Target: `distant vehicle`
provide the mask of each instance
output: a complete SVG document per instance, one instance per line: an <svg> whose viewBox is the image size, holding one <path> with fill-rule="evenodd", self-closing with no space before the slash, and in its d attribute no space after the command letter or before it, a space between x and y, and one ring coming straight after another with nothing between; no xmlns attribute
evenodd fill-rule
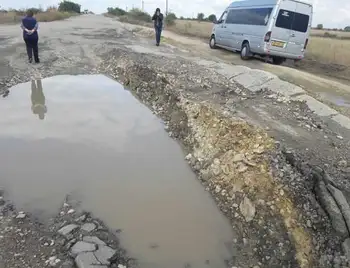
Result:
<svg viewBox="0 0 350 268"><path fill-rule="evenodd" d="M313 9L313 5L297 0L245 0L234 2L228 6L220 18L215 24L213 28L209 43L211 48L221 47L230 50L240 52L242 60L246 60L256 55L271 58L274 64L281 64L287 59L299 60L303 59L308 42L311 28Z"/></svg>

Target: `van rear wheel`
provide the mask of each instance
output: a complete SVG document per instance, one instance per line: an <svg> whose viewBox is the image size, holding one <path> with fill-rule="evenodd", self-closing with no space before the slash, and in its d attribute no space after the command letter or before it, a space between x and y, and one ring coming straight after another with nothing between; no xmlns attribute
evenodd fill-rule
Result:
<svg viewBox="0 0 350 268"><path fill-rule="evenodd" d="M252 56L250 49L249 43L247 42L243 44L242 47L240 55L241 55L241 59L244 60L249 60Z"/></svg>
<svg viewBox="0 0 350 268"><path fill-rule="evenodd" d="M272 60L273 64L277 65L281 65L286 59L281 57L272 57Z"/></svg>
<svg viewBox="0 0 350 268"><path fill-rule="evenodd" d="M213 34L210 39L209 44L211 49L216 49L217 48L216 43L215 37Z"/></svg>

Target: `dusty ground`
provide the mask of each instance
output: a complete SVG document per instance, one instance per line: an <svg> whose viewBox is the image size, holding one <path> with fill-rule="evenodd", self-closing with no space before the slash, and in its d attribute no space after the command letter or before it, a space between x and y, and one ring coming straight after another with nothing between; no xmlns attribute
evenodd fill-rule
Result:
<svg viewBox="0 0 350 268"><path fill-rule="evenodd" d="M340 32L320 30L312 30L307 51L306 59L296 66L294 64L288 63L285 65L296 69L303 70L315 74L328 76L332 78L336 77L344 80L349 81L348 77L350 72L348 56L349 48L350 44L349 39L350 34L347 32ZM177 20L175 25L170 27L171 31L193 37L203 38L206 43L210 35L213 27L213 23L204 22L181 20ZM325 32L329 35L332 35L338 38L324 38ZM235 62L238 59L234 59Z"/></svg>
<svg viewBox="0 0 350 268"><path fill-rule="evenodd" d="M322 194L323 183L336 186L346 194L350 191L348 180L350 173L348 162L350 134L348 130L327 123L310 112L305 105L288 101L267 91L252 93L215 72L197 64L194 56L215 59L220 58L200 48L193 52L196 43L174 46L169 44L156 48L152 40L140 35L140 29L99 16L82 16L65 21L42 24L40 30L40 50L42 64L28 65L18 26L0 26L0 91L18 83L28 81L32 78L64 74L105 73L124 83L156 113L166 121L169 134L180 141L187 154L186 158L204 185L212 194L222 212L228 217L240 236L233 242L238 251L231 260L230 267L348 267L346 247L342 251L341 244L349 235L343 215L339 212L342 203L335 198L340 208L334 206L332 211L328 209L334 202L331 196ZM3 252L11 252L10 236L4 236ZM4 267L20 267L21 260L11 259L11 264ZM313 76L302 73L308 82ZM3 261L6 265L9 254L4 254ZM7 228L3 222L0 230ZM339 216L337 223L333 214ZM34 225L28 229L36 230ZM323 78L313 77L318 81ZM46 260L51 256L47 253Z"/></svg>
<svg viewBox="0 0 350 268"><path fill-rule="evenodd" d="M229 51L221 49L209 50L207 42L199 39L181 36L169 31L164 31L163 35L168 38L167 42L178 46L190 52L190 55L222 62L226 62L235 65L243 65L255 69L263 70L277 75L284 80L300 86L307 91L314 97L345 114L350 115L350 109L349 105L344 105L341 101L337 102L335 99L343 100L345 104L350 103L349 68L335 64L324 64L308 59L301 62L295 66L294 62L288 61L282 66L276 66L271 64L267 64L259 59L253 59L249 61L242 61L238 53L233 53ZM149 32L144 29L143 32Z"/></svg>

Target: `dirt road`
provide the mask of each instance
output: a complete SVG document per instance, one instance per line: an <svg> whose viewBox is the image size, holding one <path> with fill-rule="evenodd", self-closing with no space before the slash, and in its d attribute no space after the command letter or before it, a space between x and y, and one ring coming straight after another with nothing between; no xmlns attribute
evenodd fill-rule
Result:
<svg viewBox="0 0 350 268"><path fill-rule="evenodd" d="M137 26L127 25L103 16L85 15L63 21L40 24L40 65L28 64L19 26L0 26L0 92L8 88L11 92L2 99L0 128L5 130L0 135L0 154L7 151L8 158L0 172L0 182L21 193L17 201L12 195L14 203L21 208L27 204L35 216L33 204L48 205L70 188L85 189L80 201L86 201L98 216L114 229L120 228L113 223L125 223L126 236L133 238L124 244L133 257L137 257L140 267L216 267L250 267L348 267L349 234L346 223L347 203L344 199L350 191L349 179L350 131L333 120L333 114L321 109L322 117L312 112L308 106L259 86L277 80L265 72L258 77L248 77L241 74L226 74L226 69L212 68L229 55L219 51L210 51L194 41L164 32L168 39L161 47L156 47L149 31ZM145 118L135 114L139 109L146 117L147 111L122 95L112 96L115 88L107 81L83 77L57 76L62 75L86 75L105 74L124 84L163 121L167 135L177 140L182 146L189 164L206 191L210 193L226 220L211 221L220 217L206 193L176 177L167 160L182 169L181 162L171 148L173 158L166 154L167 149L173 146L163 142L164 135L156 132L158 119L149 115ZM43 80L50 105L44 123L33 122L23 111L27 110L25 88L30 84L15 85L33 80ZM34 177L21 188L21 166L27 166L26 171L30 171L25 155L35 155L45 167L61 169L47 154L52 151L54 155L61 155L60 163L69 168L57 183L57 173L44 168L46 179ZM324 87L325 80L299 71L254 62L248 64L283 76L288 74L300 84L312 83L314 91L302 86L308 91L316 93L316 85ZM109 151L128 137L137 137L142 132L152 132L152 140L129 140L131 156L125 151L119 166L109 161L117 156ZM23 140L68 139L70 145L24 144L13 147L6 145L9 137ZM127 176L130 189L121 184L114 188L116 179L109 174L122 174L127 167L135 173L139 170L144 180L140 185ZM26 191L32 180L44 185L46 180L51 180L43 196L41 190ZM126 258L118 255L118 259L107 263L113 267L123 267ZM81 144L101 146L98 151L78 151ZM13 258L4 267L20 267L21 260ZM41 197L28 205L31 191ZM63 259L68 256L67 246L62 248L59 257ZM149 162L144 166L138 157L148 155ZM77 220L59 221L60 228ZM163 153L157 158L151 155L161 147ZM4 241L1 252L12 253ZM150 187L145 181L157 180L156 187ZM151 199L152 208L141 207ZM147 240L153 235L162 243ZM62 154L72 148L77 154ZM191 179L184 171L180 178ZM13 178L1 179L9 174L16 174ZM341 89L335 81L326 82ZM52 256L48 255L40 259L44 262ZM333 198L328 188L338 194ZM83 167L76 172L74 165ZM16 159L23 162L15 166ZM159 212L159 219L155 217L155 211ZM150 145L160 145L153 150ZM97 176L103 183L96 183ZM122 110L113 110L116 105ZM173 228L165 228L162 223ZM84 87L78 90L79 83ZM131 189L131 195L125 194Z"/></svg>
<svg viewBox="0 0 350 268"><path fill-rule="evenodd" d="M337 78L337 71L332 79L333 70L328 77L327 74L327 69L332 67L326 64L322 69L323 73L314 74L312 63L307 62L308 66L307 67L304 63L302 71L292 67L294 66L292 62L288 62L285 66L278 66L270 64L267 64L258 59L253 59L249 61L242 61L240 58L239 53L234 53L221 49L214 50L208 49L208 44L198 39L194 39L178 35L172 32L164 31L164 36L170 39L169 42L177 45L189 51L191 55L224 62L235 65L243 65L255 69L263 70L275 74L284 80L300 86L307 91L312 96L347 115L350 115L350 86L349 80L342 78Z"/></svg>

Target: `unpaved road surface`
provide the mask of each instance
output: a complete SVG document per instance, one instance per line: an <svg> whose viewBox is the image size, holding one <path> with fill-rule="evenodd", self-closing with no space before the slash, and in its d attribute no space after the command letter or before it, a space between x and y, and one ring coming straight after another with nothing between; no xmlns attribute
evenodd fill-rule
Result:
<svg viewBox="0 0 350 268"><path fill-rule="evenodd" d="M311 112L307 105L273 93L267 88L256 91L248 90L215 70L216 59L199 49L197 54L190 46L165 44L155 48L153 38L149 38L143 28L124 24L105 17L88 15L58 22L42 23L40 27L40 65L31 65L27 63L19 26L0 26L0 91L10 90L1 101L2 115L1 127L9 135L18 125L19 133L17 139L30 132L30 119L21 116L20 111L25 105L21 98L23 85L11 88L19 83L43 79L44 91L59 92L61 86L64 97L57 95L58 100L74 100L76 89L66 84L53 83L48 89L44 84L50 84L46 77L57 76L68 81L72 78L57 75L76 75L105 74L123 83L164 122L167 135L179 141L193 171L227 219L227 224L233 227L230 239L225 245L231 254L229 259L223 254L216 257L224 262L226 267L348 267L350 251L348 207L347 199L350 188L349 144L350 136L349 130L332 121ZM21 229L16 225L22 222L11 222L19 215L3 208L1 219L11 225L10 229L1 222L1 259L6 267L40 267L44 264L62 265L56 259L72 261L68 254L72 245L83 239L83 234L77 233L60 243L64 246L51 251L44 250L43 255L35 266L33 258L8 258L14 252L12 243L7 243L11 237L9 231ZM143 236L133 237L134 246L126 243L126 249L137 255L140 267L220 267L211 261L214 257L202 258L194 265L177 253L184 252L180 243L162 242L168 243L170 250L163 251L162 244L150 243L148 251L138 251L138 247L144 240ZM75 144L80 136L91 141L108 141L112 138L103 132L103 126L96 124L94 136L84 136L87 132L74 132L68 127L57 128L57 134L70 135ZM147 235L147 226L159 223L144 212L141 218L135 215L130 224ZM162 191L153 196L155 206L172 212L164 215L181 215L178 206L169 206ZM78 106L66 109L63 104L47 110L47 123L61 111L68 116L66 122L75 117ZM34 228L38 236L56 241L57 226L49 221L41 228ZM114 267L134 267L123 251L115 256L105 264ZM97 119L96 106L92 105L91 112L78 115L84 119L79 126ZM16 203L25 207L26 192L20 187L21 177L16 177L11 188L20 189L22 201ZM206 217L196 220L190 217L192 226L198 226L200 230L211 231L202 227L211 225ZM107 209L94 211L103 221L114 215L118 218L118 211L111 211ZM204 246L185 251L190 259L203 249L210 249L211 242L206 241ZM14 154L6 165L15 175L21 168L21 163L13 164L16 159ZM66 220L57 217L60 228L79 220L80 215ZM106 96L98 114L109 112L111 103ZM61 151L58 145L37 151L42 160L48 148L56 153ZM105 183L95 184L96 190L112 191L106 187L114 179L110 178ZM79 253L94 252L89 255L93 259L100 247L93 243L85 246L94 248ZM104 198L80 198L93 204L109 205L98 201ZM191 202L191 199L179 193L175 203ZM212 224L212 241L221 235L216 229L219 225ZM121 203L138 195L133 190L129 195L122 195ZM59 207L56 212L61 216L69 213L69 206L63 210ZM48 131L47 127L35 124L37 133ZM192 214L211 213L207 204L208 210L198 211L193 207ZM179 217L171 223L187 228ZM119 247L114 240L107 244L115 251ZM117 126L123 125L112 116L107 118ZM161 237L172 231L164 228L157 235ZM58 160L46 158L47 166L55 164ZM93 91L86 85L88 97L80 96L87 101ZM90 188L85 194L89 197L94 196L94 189ZM34 202L28 208L36 218ZM102 81L95 89L108 87ZM127 217L128 207L124 207L122 216ZM112 235L116 231L106 231L102 236ZM79 154L72 162L79 164ZM137 170L137 162L133 162L132 169ZM167 190L176 191L175 184ZM27 158L31 155L29 146L27 150ZM36 177L37 184L45 183ZM145 172L145 180L152 175ZM29 221L26 228L33 230ZM162 176L167 176L171 171L167 170ZM193 194L195 200L202 195ZM93 222L93 218L88 218L87 223ZM24 259L27 266L20 266ZM50 200L47 195L41 201ZM16 147L19 153L24 148ZM66 176L72 175L69 168ZM27 246L23 238L22 247ZM139 148L146 148L141 142ZM6 183L0 176L0 183ZM18 119L26 122L23 126ZM148 191L146 184L142 189ZM148 155L140 151L139 155ZM11 146L6 147L11 153ZM27 251L22 248L16 251Z"/></svg>
<svg viewBox="0 0 350 268"><path fill-rule="evenodd" d="M288 62L282 66L278 66L271 64L267 64L263 61L256 58L248 61L244 61L240 59L239 53L234 53L221 49L212 50L208 49L209 45L201 40L180 36L172 32L164 31L163 35L168 38L170 43L174 43L183 48L189 51L191 55L218 61L225 62L235 65L243 65L255 69L263 70L274 74L278 76L282 79L300 86L311 94L310 95L335 108L345 114L350 115L350 82L346 72L342 73L341 68L339 69L335 66L328 64L321 65L307 61L300 63L301 68L296 67L293 62Z"/></svg>

